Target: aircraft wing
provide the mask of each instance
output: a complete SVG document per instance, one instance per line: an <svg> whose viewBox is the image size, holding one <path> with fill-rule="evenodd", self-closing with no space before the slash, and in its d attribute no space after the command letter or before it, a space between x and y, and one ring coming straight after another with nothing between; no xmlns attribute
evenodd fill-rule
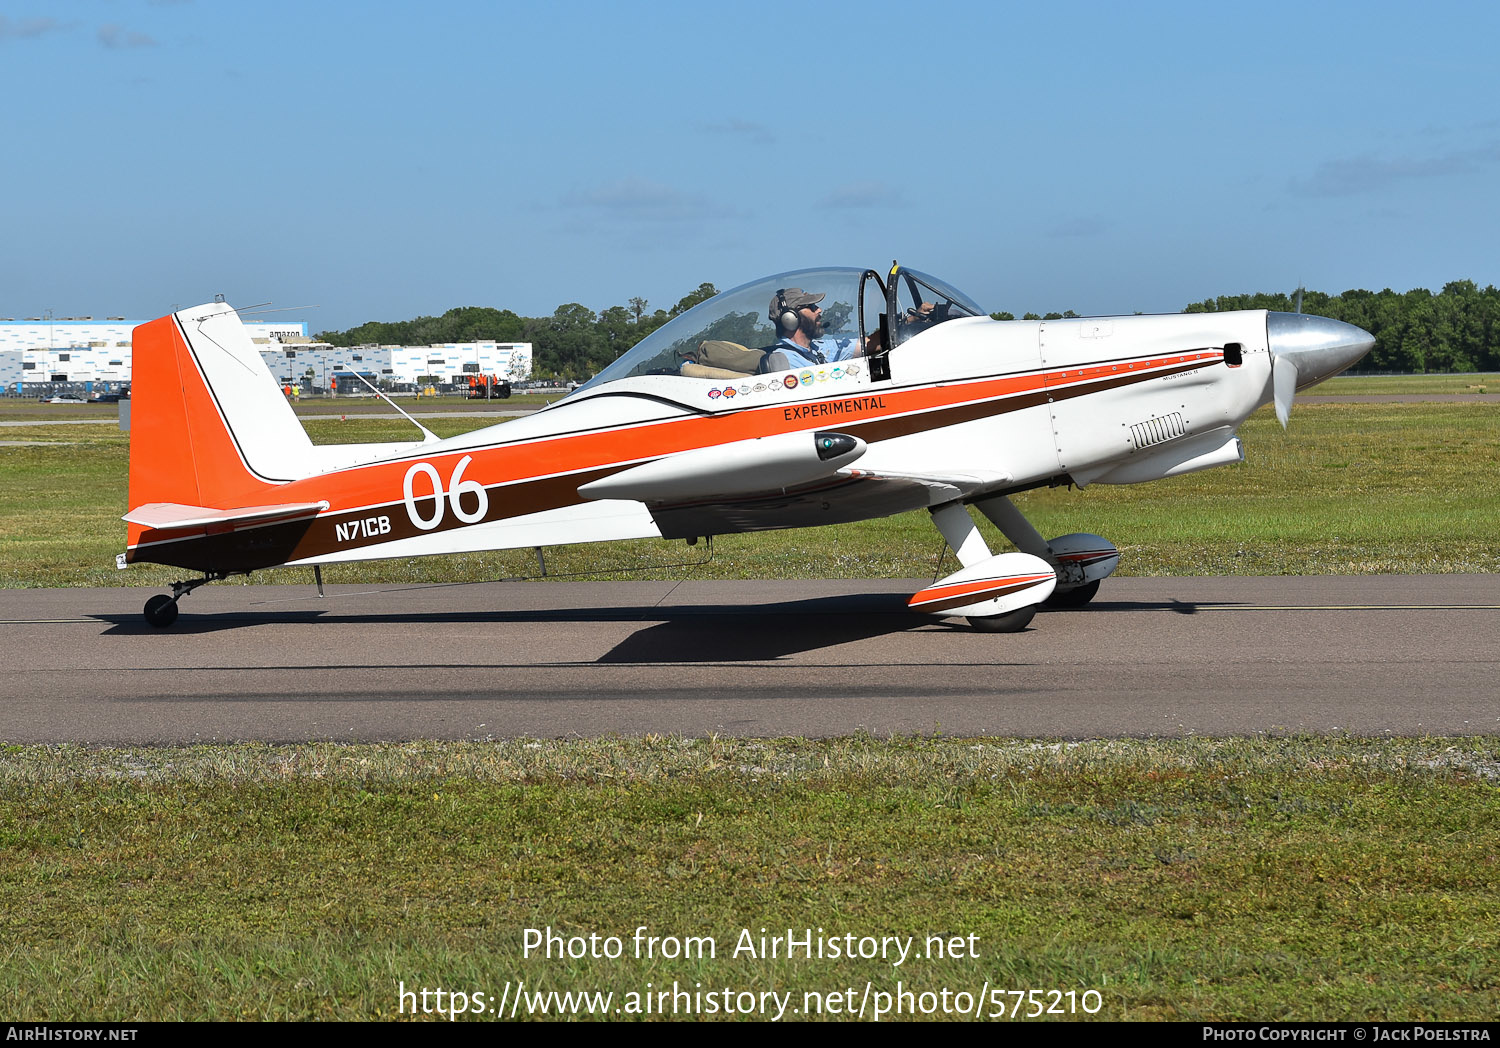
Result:
<svg viewBox="0 0 1500 1048"><path fill-rule="evenodd" d="M1009 477L991 472L967 474L914 474L846 468L825 479L785 489L690 500L646 500L646 505L664 538L688 538L696 536L844 523L920 509L963 498L974 492L1003 484Z"/></svg>
<svg viewBox="0 0 1500 1048"><path fill-rule="evenodd" d="M950 502L978 491L1003 485L1010 477L990 471L932 474L846 468L868 450L862 439L831 431L785 434L708 447L643 463L579 487L580 494L589 499L625 499L643 502L665 539L851 522Z"/></svg>

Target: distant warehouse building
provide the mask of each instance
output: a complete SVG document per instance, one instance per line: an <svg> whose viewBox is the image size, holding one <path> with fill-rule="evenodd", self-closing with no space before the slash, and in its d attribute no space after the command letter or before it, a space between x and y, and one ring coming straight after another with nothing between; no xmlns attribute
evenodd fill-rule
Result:
<svg viewBox="0 0 1500 1048"><path fill-rule="evenodd" d="M0 318L0 386L7 395L33 394L42 390L94 392L116 389L131 382L133 329L144 321L109 316L100 322L89 316L53 318ZM258 342L308 341L305 322L246 322L252 338Z"/></svg>
<svg viewBox="0 0 1500 1048"><path fill-rule="evenodd" d="M530 376L533 344L485 341L414 347L390 346L336 347L309 339L306 322L246 322L245 326L274 377L284 384L299 383L326 390L337 372L356 371L378 385L466 384L470 375L491 375L514 381ZM141 322L113 316L97 322L92 317L34 318L0 318L0 386L9 395L34 394L43 390L97 392L130 384L133 329Z"/></svg>
<svg viewBox="0 0 1500 1048"><path fill-rule="evenodd" d="M261 354L273 374L282 384L301 383L321 389L330 389L338 372L357 372L376 385L466 384L471 375L489 375L515 382L529 377L532 364L532 344L479 341L414 347L365 345L343 348L315 342L278 344L261 348Z"/></svg>

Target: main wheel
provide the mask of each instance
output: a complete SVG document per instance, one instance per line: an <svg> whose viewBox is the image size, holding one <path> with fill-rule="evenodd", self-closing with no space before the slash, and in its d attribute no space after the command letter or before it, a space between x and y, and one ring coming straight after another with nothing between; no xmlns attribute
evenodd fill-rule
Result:
<svg viewBox="0 0 1500 1048"><path fill-rule="evenodd" d="M1082 607L1091 601L1096 595L1100 587L1101 580L1095 580L1078 587L1066 590L1056 589L1042 605L1048 608L1067 608Z"/></svg>
<svg viewBox="0 0 1500 1048"><path fill-rule="evenodd" d="M178 607L175 599L164 594L159 594L149 598L144 607L144 617L151 626L158 628L166 628L173 624L178 616Z"/></svg>
<svg viewBox="0 0 1500 1048"><path fill-rule="evenodd" d="M967 619L972 628L981 632L1008 633L1021 632L1031 622L1036 613L1038 605L1030 605L1018 610L995 616L982 617L972 616Z"/></svg>

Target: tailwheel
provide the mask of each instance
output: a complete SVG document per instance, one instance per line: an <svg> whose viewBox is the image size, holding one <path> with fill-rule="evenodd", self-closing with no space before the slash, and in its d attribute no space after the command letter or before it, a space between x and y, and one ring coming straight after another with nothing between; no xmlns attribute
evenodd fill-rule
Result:
<svg viewBox="0 0 1500 1048"><path fill-rule="evenodd" d="M1081 607L1089 603L1097 594L1102 580L1097 579L1079 586L1069 589L1055 589L1051 595L1043 602L1043 606L1050 609L1063 608L1074 608Z"/></svg>
<svg viewBox="0 0 1500 1048"><path fill-rule="evenodd" d="M979 632L1006 633L1021 632L1031 622L1039 606L1034 604L1000 615L983 617L971 616L967 620L972 628Z"/></svg>
<svg viewBox="0 0 1500 1048"><path fill-rule="evenodd" d="M178 601L198 588L210 582L222 580L228 575L223 572L209 572L199 579L175 582L171 584L172 596L160 594L149 599L144 606L144 617L151 626L158 628L170 627L178 618Z"/></svg>
<svg viewBox="0 0 1500 1048"><path fill-rule="evenodd" d="M149 599L144 606L144 616L148 624L157 628L165 628L171 626L176 620L178 616L177 598L161 594L157 594Z"/></svg>

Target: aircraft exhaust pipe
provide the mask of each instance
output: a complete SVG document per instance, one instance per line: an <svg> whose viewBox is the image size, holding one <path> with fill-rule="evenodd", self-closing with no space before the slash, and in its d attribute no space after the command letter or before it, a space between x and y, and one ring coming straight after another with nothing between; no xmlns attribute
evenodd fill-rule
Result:
<svg viewBox="0 0 1500 1048"><path fill-rule="evenodd" d="M1374 337L1356 326L1328 318L1306 314L1268 312L1267 317L1267 338L1272 361L1273 399L1278 420L1286 427L1295 393L1342 372L1367 353L1374 345Z"/></svg>

